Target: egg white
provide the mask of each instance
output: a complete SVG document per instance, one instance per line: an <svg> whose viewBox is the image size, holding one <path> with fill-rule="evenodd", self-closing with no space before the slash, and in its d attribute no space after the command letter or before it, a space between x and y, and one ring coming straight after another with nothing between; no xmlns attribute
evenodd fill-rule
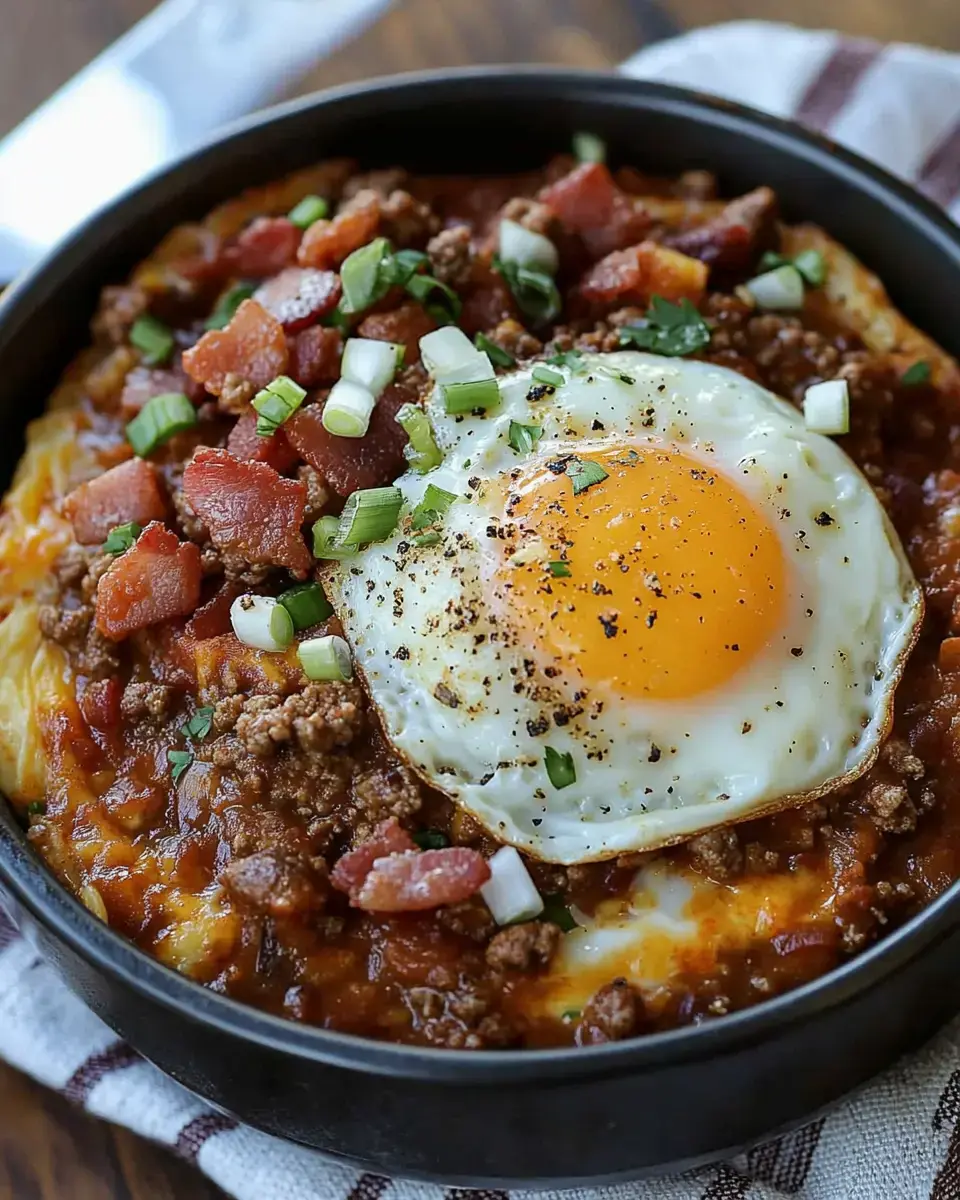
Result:
<svg viewBox="0 0 960 1200"><path fill-rule="evenodd" d="M501 378L501 405L485 415L449 416L436 392L427 406L445 461L426 477L410 472L397 481L408 506L417 505L429 482L459 496L444 517L440 544L416 547L403 525L392 537L331 568L325 581L389 740L425 779L449 795L499 838L543 860L574 864L669 844L708 829L822 794L868 769L889 727L893 694L922 615L922 595L884 511L856 466L831 439L808 432L797 409L734 371L702 363L627 351L586 357L577 368L559 367L565 383L544 397L526 369ZM536 649L510 643L489 603L490 562L498 555L495 522L504 519L501 480L522 461L508 443L510 420L543 426L538 453L574 452L586 458L612 440L680 448L728 476L776 528L795 586L773 645L720 688L680 702L624 700L569 717L539 689L517 685L536 671ZM545 746L574 757L576 782L560 791L551 785L544 766ZM814 519L823 511L833 519L825 528Z"/></svg>

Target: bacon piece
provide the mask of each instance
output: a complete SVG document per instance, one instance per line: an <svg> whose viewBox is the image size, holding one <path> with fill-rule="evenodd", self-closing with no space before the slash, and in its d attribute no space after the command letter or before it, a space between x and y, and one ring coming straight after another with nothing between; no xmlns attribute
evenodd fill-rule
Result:
<svg viewBox="0 0 960 1200"><path fill-rule="evenodd" d="M375 198L365 203L359 204L331 220L321 219L313 223L304 233L298 252L297 259L301 266L325 269L338 267L348 255L373 239L378 230L380 219L380 204Z"/></svg>
<svg viewBox="0 0 960 1200"><path fill-rule="evenodd" d="M96 597L96 627L109 640L119 641L136 631L165 620L191 614L199 602L202 572L199 548L191 542L183 543L159 522L152 522L146 527L133 547L120 556L99 581Z"/></svg>
<svg viewBox="0 0 960 1200"><path fill-rule="evenodd" d="M306 487L302 482L286 479L265 463L241 460L225 450L200 447L183 473L183 493L190 506L208 530L212 542L220 549L237 551L250 563L266 563L286 567L295 573L306 574L312 561L301 532L306 502Z"/></svg>
<svg viewBox="0 0 960 1200"><path fill-rule="evenodd" d="M230 609L233 602L245 590L239 583L227 581L223 583L212 597L197 609L186 625L184 631L188 638L193 638L200 641L231 633Z"/></svg>
<svg viewBox="0 0 960 1200"><path fill-rule="evenodd" d="M478 851L463 847L448 847L440 850L410 851L377 859L351 902L356 907L373 912L407 912L422 911L460 902L475 894L490 877L490 870L486 861Z"/></svg>
<svg viewBox="0 0 960 1200"><path fill-rule="evenodd" d="M310 404L299 410L284 426L288 439L301 457L321 474L328 485L341 496L347 496L354 490L389 484L403 471L405 462L402 450L408 438L394 418L404 403L416 401L415 395L399 385L392 385L384 391L373 412L367 434L362 438L343 438L328 433L322 426L323 403Z"/></svg>
<svg viewBox="0 0 960 1200"><path fill-rule="evenodd" d="M400 825L396 817L391 817L378 825L374 831L372 837L353 850L347 852L338 860L331 874L331 882L334 887L352 897L359 891L376 861L392 854L413 851L417 848L411 837Z"/></svg>
<svg viewBox="0 0 960 1200"><path fill-rule="evenodd" d="M136 416L147 402L155 396L172 393L185 393L194 404L202 403L205 394L203 387L177 368L155 369L137 367L126 376L121 398L121 415L126 421Z"/></svg>
<svg viewBox="0 0 960 1200"><path fill-rule="evenodd" d="M194 346L183 354L183 366L187 373L214 395L221 395L229 375L237 376L248 381L259 390L286 370L289 356L286 338L281 323L252 298L242 303L231 321L223 329L206 332Z"/></svg>
<svg viewBox="0 0 960 1200"><path fill-rule="evenodd" d="M608 305L613 303L644 305L655 294L673 302L686 298L697 304L706 288L708 268L704 262L653 242L644 242L629 249L614 251L592 267L580 281L580 293L587 302Z"/></svg>
<svg viewBox="0 0 960 1200"><path fill-rule="evenodd" d="M409 303L389 312L371 314L364 319L357 331L359 337L404 344L405 348L404 366L420 361L419 339L438 327L426 311L417 303Z"/></svg>
<svg viewBox="0 0 960 1200"><path fill-rule="evenodd" d="M244 276L263 277L274 275L295 262L302 233L287 217L270 217L262 216L256 218L239 235L235 243L227 249L226 256L237 273Z"/></svg>
<svg viewBox="0 0 960 1200"><path fill-rule="evenodd" d="M237 458L246 460L266 463L278 472L282 474L289 470L297 460L297 454L290 445L282 429L278 429L272 436L261 436L256 432L257 418L256 413L248 412L240 417L230 432L227 442L227 450Z"/></svg>
<svg viewBox="0 0 960 1200"><path fill-rule="evenodd" d="M63 503L64 513L72 523L77 542L88 545L103 542L113 527L133 522L145 526L152 521L162 521L167 511L167 503L153 466L140 458L133 458L80 485L66 496Z"/></svg>
<svg viewBox="0 0 960 1200"><path fill-rule="evenodd" d="M744 272L752 269L760 252L773 246L776 240L777 197L769 187L761 187L730 202L719 215L699 226L664 236L664 244L702 261L714 269L736 272Z"/></svg>
<svg viewBox="0 0 960 1200"><path fill-rule="evenodd" d="M88 682L79 698L80 709L91 732L109 734L117 728L121 721L121 703L123 686L117 675L110 678Z"/></svg>
<svg viewBox="0 0 960 1200"><path fill-rule="evenodd" d="M343 344L340 334L336 329L319 326L314 326L297 334L291 346L289 371L294 380L304 388L315 388L327 383L333 383L339 378Z"/></svg>
<svg viewBox="0 0 960 1200"><path fill-rule="evenodd" d="M636 242L651 228L652 220L640 203L622 191L616 184L608 168L601 163L584 163L556 182L541 190L537 199L549 206L568 228L578 233L593 256L598 257Z"/></svg>
<svg viewBox="0 0 960 1200"><path fill-rule="evenodd" d="M252 297L280 321L286 333L291 334L304 330L336 307L342 292L340 278L335 272L296 267L289 267L261 286Z"/></svg>

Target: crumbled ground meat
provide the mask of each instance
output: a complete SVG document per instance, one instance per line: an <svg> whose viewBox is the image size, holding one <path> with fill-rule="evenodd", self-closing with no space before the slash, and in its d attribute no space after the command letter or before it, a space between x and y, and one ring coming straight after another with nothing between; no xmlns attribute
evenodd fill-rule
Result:
<svg viewBox="0 0 960 1200"><path fill-rule="evenodd" d="M780 863L780 854L775 850L769 848L758 842L748 842L744 849L744 869L747 874L761 874L773 872L779 869Z"/></svg>
<svg viewBox="0 0 960 1200"><path fill-rule="evenodd" d="M244 414L247 410L256 393L256 388L250 381L234 373L227 373L221 391L217 399L217 407L222 412L239 416Z"/></svg>
<svg viewBox="0 0 960 1200"><path fill-rule="evenodd" d="M336 683L316 684L311 682L300 692L281 700L274 696L251 696L245 701L243 711L236 719L235 732L247 751L256 757L265 758L274 755L279 747L293 742L306 754L326 754L334 749L348 746L362 729L364 720L362 693L356 685Z"/></svg>
<svg viewBox="0 0 960 1200"><path fill-rule="evenodd" d="M140 720L148 718L161 723L170 713L173 696L172 689L166 685L132 681L126 685L121 702L121 714L128 720Z"/></svg>
<svg viewBox="0 0 960 1200"><path fill-rule="evenodd" d="M553 210L546 205L535 200L523 197L518 197L510 200L501 210L500 217L514 222L533 232L549 237L557 232L558 222Z"/></svg>
<svg viewBox="0 0 960 1200"><path fill-rule="evenodd" d="M227 581L254 588L262 586L278 570L270 564L250 562L237 551L221 550L212 544L206 526L192 509L181 488L172 488L171 495L178 525L183 537L198 544L201 551L201 568L206 578L223 574Z"/></svg>
<svg viewBox="0 0 960 1200"><path fill-rule="evenodd" d="M543 967L549 963L558 947L561 934L560 927L550 922L532 921L503 929L492 938L486 950L486 961L493 968L528 971L535 967Z"/></svg>
<svg viewBox="0 0 960 1200"><path fill-rule="evenodd" d="M312 859L275 850L263 850L232 862L221 873L221 881L233 896L254 910L277 919L303 916L321 911L325 905L328 891L326 865L322 859Z"/></svg>
<svg viewBox="0 0 960 1200"><path fill-rule="evenodd" d="M95 338L118 345L126 341L129 331L135 320L146 312L149 302L149 297L143 289L136 285L124 285L120 286L107 286L102 292L98 309L92 323L92 331Z"/></svg>
<svg viewBox="0 0 960 1200"><path fill-rule="evenodd" d="M412 988L407 995L416 1022L421 1025L425 1041L435 1046L452 1049L473 1049L505 1047L517 1041L518 1033L503 1014L492 1010L489 998L468 987L454 992L446 992L427 987Z"/></svg>
<svg viewBox="0 0 960 1200"><path fill-rule="evenodd" d="M244 694L240 693L223 698L215 703L212 721L214 730L218 733L230 732L235 728L237 720L243 711L247 698Z"/></svg>
<svg viewBox="0 0 960 1200"><path fill-rule="evenodd" d="M459 225L441 231L431 238L427 246L427 252L430 258L432 273L439 280L457 289L469 281L472 267L471 232L467 226Z"/></svg>
<svg viewBox="0 0 960 1200"><path fill-rule="evenodd" d="M386 769L379 768L359 776L353 781L353 800L359 819L355 825L355 842L359 843L369 838L377 824L392 816L402 821L420 810L422 803L422 794L418 779L406 768L399 763Z"/></svg>
<svg viewBox="0 0 960 1200"><path fill-rule="evenodd" d="M353 175L343 188L341 211L349 208L348 202L353 200L359 193L371 191L384 198L407 183L410 174L403 168L390 168Z"/></svg>
<svg viewBox="0 0 960 1200"><path fill-rule="evenodd" d="M509 317L487 333L488 338L518 361L538 356L543 351L543 344L533 335L529 333L519 322Z"/></svg>
<svg viewBox="0 0 960 1200"><path fill-rule="evenodd" d="M315 522L325 512L330 501L330 493L326 486L322 475L311 466L305 464L300 466L297 472L297 477L306 487L305 521L309 523Z"/></svg>
<svg viewBox="0 0 960 1200"><path fill-rule="evenodd" d="M103 679L118 672L120 663L120 655L118 645L105 639L95 627L93 605L85 604L73 609L66 609L57 604L47 604L40 607L38 617L39 626L43 635L63 647L68 653L76 670L91 679Z"/></svg>
<svg viewBox="0 0 960 1200"><path fill-rule="evenodd" d="M490 910L480 897L475 896L456 904L447 906L436 911L436 919L441 926L453 933L479 943L488 942L496 927Z"/></svg>
<svg viewBox="0 0 960 1200"><path fill-rule="evenodd" d="M913 832L916 828L919 813L930 807L934 800L933 790L920 784L925 774L924 764L902 739L892 738L883 747L878 764L870 773L868 779L853 802L857 809L864 812L882 833L904 834Z"/></svg>
<svg viewBox="0 0 960 1200"><path fill-rule="evenodd" d="M708 831L688 841L685 848L689 856L692 867L716 881L722 881L734 878L739 875L743 867L743 857L736 828L725 827Z"/></svg>
<svg viewBox="0 0 960 1200"><path fill-rule="evenodd" d="M577 1039L580 1044L592 1044L622 1040L637 1032L643 1013L642 1000L632 986L624 979L618 978L600 988L591 998L583 1009L577 1032Z"/></svg>

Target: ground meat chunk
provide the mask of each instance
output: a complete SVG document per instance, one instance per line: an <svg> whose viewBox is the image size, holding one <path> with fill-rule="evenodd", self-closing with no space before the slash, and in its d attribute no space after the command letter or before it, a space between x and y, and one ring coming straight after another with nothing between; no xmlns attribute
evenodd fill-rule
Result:
<svg viewBox="0 0 960 1200"><path fill-rule="evenodd" d="M102 291L98 309L92 323L92 331L95 338L105 340L115 345L125 342L130 329L137 318L145 313L149 304L149 297L144 289L136 285L106 286Z"/></svg>
<svg viewBox="0 0 960 1200"><path fill-rule="evenodd" d="M632 986L623 978L618 978L600 988L591 998L583 1009L576 1036L578 1044L594 1044L625 1039L637 1032L643 1015L642 1000Z"/></svg>
<svg viewBox="0 0 960 1200"><path fill-rule="evenodd" d="M277 919L302 917L321 911L325 905L328 892L326 866L322 859L313 859L279 850L263 850L230 863L222 872L221 881L233 897L257 912Z"/></svg>
<svg viewBox="0 0 960 1200"><path fill-rule="evenodd" d="M225 376L220 393L217 400L217 407L223 412L239 416L245 413L256 393L256 388L253 383L239 375L231 372Z"/></svg>
<svg viewBox="0 0 960 1200"><path fill-rule="evenodd" d="M89 603L69 610L56 604L49 604L40 606L38 617L40 629L44 636L62 646L67 652L76 671L94 680L102 679L114 674L119 670L120 661L117 645L103 637L94 624L94 607Z"/></svg>
<svg viewBox="0 0 960 1200"><path fill-rule="evenodd" d="M501 209L500 218L510 220L533 232L552 238L556 236L560 224L554 212L548 205L526 197L514 197Z"/></svg>
<svg viewBox="0 0 960 1200"><path fill-rule="evenodd" d="M252 696L245 703L244 710L237 718L235 728L237 736L250 754L260 758L271 757L280 746L294 743L307 755L324 755L349 745L364 725L362 694L357 685L336 683L318 684L310 683L300 692L281 700L274 696Z"/></svg>
<svg viewBox="0 0 960 1200"><path fill-rule="evenodd" d="M518 361L535 357L542 353L543 345L535 336L531 334L516 319L508 318L486 333L490 340Z"/></svg>
<svg viewBox="0 0 960 1200"><path fill-rule="evenodd" d="M405 767L399 763L390 767L377 769L358 776L353 782L353 802L358 817L354 827L355 843L367 840L380 822L393 816L402 821L420 810L422 803L421 789L416 777Z"/></svg>
<svg viewBox="0 0 960 1200"><path fill-rule="evenodd" d="M686 849L694 868L716 881L722 881L734 878L739 875L743 867L743 857L736 829L729 827L706 831L686 843Z"/></svg>
<svg viewBox="0 0 960 1200"><path fill-rule="evenodd" d="M371 191L384 198L404 185L410 176L404 168L387 168L354 175L344 186L342 194L343 207L347 207L346 202L351 201L361 192Z"/></svg>
<svg viewBox="0 0 960 1200"><path fill-rule="evenodd" d="M428 206L403 190L397 189L380 201L381 231L397 247L423 247L439 227L439 219Z"/></svg>
<svg viewBox="0 0 960 1200"><path fill-rule="evenodd" d="M496 928L495 922L489 909L479 896L473 896L464 901L446 906L436 910L436 919L439 925L453 933L481 944L488 941Z"/></svg>
<svg viewBox="0 0 960 1200"><path fill-rule="evenodd" d="M518 1040L518 1033L502 1013L491 1010L490 1000L474 988L468 986L457 990L447 992L428 987L411 988L406 996L425 1040L431 1045L451 1049L483 1049L509 1046Z"/></svg>
<svg viewBox="0 0 960 1200"><path fill-rule="evenodd" d="M713 172L701 169L693 169L682 173L676 182L674 189L675 194L686 199L703 200L710 200L715 198L718 193L717 179Z"/></svg>
<svg viewBox="0 0 960 1200"><path fill-rule="evenodd" d="M503 929L494 936L487 947L486 960L491 967L524 971L548 965L558 947L562 930L552 922L531 921Z"/></svg>
<svg viewBox="0 0 960 1200"><path fill-rule="evenodd" d="M308 464L303 464L298 468L297 477L306 487L305 521L311 524L326 512L330 499L330 491L326 488L323 478L319 472Z"/></svg>
<svg viewBox="0 0 960 1200"><path fill-rule="evenodd" d="M469 228L463 224L441 231L430 240L427 247L433 275L439 280L455 288L465 285L470 279L472 266L471 233Z"/></svg>
<svg viewBox="0 0 960 1200"><path fill-rule="evenodd" d="M153 683L131 681L125 688L121 702L121 713L129 720L140 720L147 718L157 721L164 721L170 712L172 701L172 690L169 686Z"/></svg>
<svg viewBox="0 0 960 1200"><path fill-rule="evenodd" d="M237 721L242 713L247 699L246 695L240 693L220 699L214 707L213 722L213 729L218 733L230 732L235 728Z"/></svg>

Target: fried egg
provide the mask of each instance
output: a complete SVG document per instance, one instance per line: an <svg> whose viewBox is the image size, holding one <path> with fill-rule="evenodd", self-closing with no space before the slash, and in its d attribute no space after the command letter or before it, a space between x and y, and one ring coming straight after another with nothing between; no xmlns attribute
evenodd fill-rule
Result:
<svg viewBox="0 0 960 1200"><path fill-rule="evenodd" d="M708 364L625 351L587 356L555 369L556 386L522 369L500 378L500 405L484 414L448 415L438 388L426 406L445 460L428 476L409 473L399 480L406 513L393 536L332 567L326 582L387 737L411 767L499 838L543 860L572 864L670 844L707 829L817 797L854 779L871 765L890 724L893 694L922 618L922 596L896 535L867 481L835 442L807 430L797 409L736 372ZM409 517L430 484L454 495L432 538L413 535Z"/></svg>

